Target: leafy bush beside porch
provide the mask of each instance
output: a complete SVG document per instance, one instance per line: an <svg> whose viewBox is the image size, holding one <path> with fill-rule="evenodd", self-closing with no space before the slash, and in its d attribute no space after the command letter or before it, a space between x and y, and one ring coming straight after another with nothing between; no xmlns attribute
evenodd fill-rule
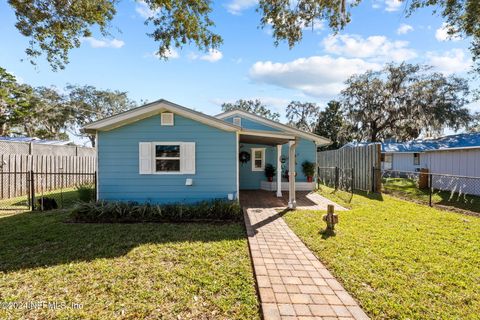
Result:
<svg viewBox="0 0 480 320"><path fill-rule="evenodd" d="M84 203L80 203L75 206L71 213L72 220L76 222L120 222L124 223L139 222L174 222L197 221L240 221L243 217L240 206L236 201L215 200L201 202L194 204L167 204L163 205L151 204L142 204L131 202L111 202L103 201Z"/></svg>

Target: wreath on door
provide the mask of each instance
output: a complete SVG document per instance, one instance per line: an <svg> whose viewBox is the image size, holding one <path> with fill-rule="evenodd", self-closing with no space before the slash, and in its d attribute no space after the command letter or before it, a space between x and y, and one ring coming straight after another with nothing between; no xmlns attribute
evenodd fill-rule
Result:
<svg viewBox="0 0 480 320"><path fill-rule="evenodd" d="M249 162L251 157L249 153L245 151L243 151L239 153L239 160L241 163L245 163Z"/></svg>

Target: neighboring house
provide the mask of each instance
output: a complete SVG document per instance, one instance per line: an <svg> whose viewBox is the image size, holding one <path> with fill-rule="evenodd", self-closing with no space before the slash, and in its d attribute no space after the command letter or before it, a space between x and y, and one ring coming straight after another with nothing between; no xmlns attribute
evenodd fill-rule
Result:
<svg viewBox="0 0 480 320"><path fill-rule="evenodd" d="M14 137L0 136L0 142L16 142L31 143L49 145L61 145L59 146L68 145L76 145L72 142L67 140L48 140L40 139L36 137L24 137L26 136L18 137Z"/></svg>
<svg viewBox="0 0 480 320"><path fill-rule="evenodd" d="M434 149L434 144L426 140L418 140L402 143L393 143L389 142L381 144L381 160L382 170L389 170L414 172L426 167L426 161L425 152Z"/></svg>
<svg viewBox="0 0 480 320"><path fill-rule="evenodd" d="M84 126L84 131L97 134L98 172L98 198L105 200L132 201L157 203L190 202L212 199L238 199L240 189L254 189L277 190L277 196L281 196L282 190L289 189L289 206L295 207L295 190L310 190L314 188L314 183L307 182L307 178L302 174L301 165L303 161L316 162L316 148L331 143L328 139L290 127L244 111L230 111L213 117L178 105L165 100L160 100ZM277 174L273 182L268 182L264 174L264 167L269 163L277 167ZM297 176L289 182L283 176L288 169L291 176L296 172Z"/></svg>
<svg viewBox="0 0 480 320"><path fill-rule="evenodd" d="M480 177L480 133L467 133L463 134L450 135L435 139L430 139L418 140L402 143L382 143L382 169L386 170L405 171L417 171L421 168L426 168L433 173Z"/></svg>
<svg viewBox="0 0 480 320"><path fill-rule="evenodd" d="M399 143L382 143L382 170L391 170L396 172L396 174L408 176L408 172L414 172L418 171L422 168L428 169L429 172L433 174L432 179L434 188L476 195L480 195L480 179L471 179L474 178L480 178L480 133L466 133L462 134L450 135L435 139L428 139ZM345 146L363 145L366 143L350 143ZM448 174L454 176L449 178Z"/></svg>

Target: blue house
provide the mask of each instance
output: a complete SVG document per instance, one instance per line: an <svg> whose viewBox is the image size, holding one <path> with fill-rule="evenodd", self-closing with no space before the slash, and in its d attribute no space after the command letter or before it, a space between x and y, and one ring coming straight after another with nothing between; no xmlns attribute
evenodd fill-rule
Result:
<svg viewBox="0 0 480 320"><path fill-rule="evenodd" d="M304 161L316 163L316 148L331 143L328 139L246 112L237 110L223 113L214 117L183 107L165 100L159 100L90 124L84 127L85 132L96 134L97 140L98 168L97 190L99 199L114 201L129 201L163 203L181 202L188 203L211 199L239 199L240 189L260 189L276 191L277 196L282 196L282 191L289 191L289 206L295 207L295 190L312 190L315 184L302 174L301 165ZM269 182L264 174L266 164L272 164L276 169L276 176Z"/></svg>

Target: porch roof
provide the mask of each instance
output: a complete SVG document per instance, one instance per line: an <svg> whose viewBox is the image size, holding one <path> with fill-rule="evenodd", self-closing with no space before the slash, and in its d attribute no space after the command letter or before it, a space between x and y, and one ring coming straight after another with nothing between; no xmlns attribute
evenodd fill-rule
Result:
<svg viewBox="0 0 480 320"><path fill-rule="evenodd" d="M269 145L271 146L280 145L290 142L288 141L293 141L297 138L295 136L277 132L271 132L255 130L242 130L239 132L240 138L239 136L239 141L244 143L259 144Z"/></svg>

